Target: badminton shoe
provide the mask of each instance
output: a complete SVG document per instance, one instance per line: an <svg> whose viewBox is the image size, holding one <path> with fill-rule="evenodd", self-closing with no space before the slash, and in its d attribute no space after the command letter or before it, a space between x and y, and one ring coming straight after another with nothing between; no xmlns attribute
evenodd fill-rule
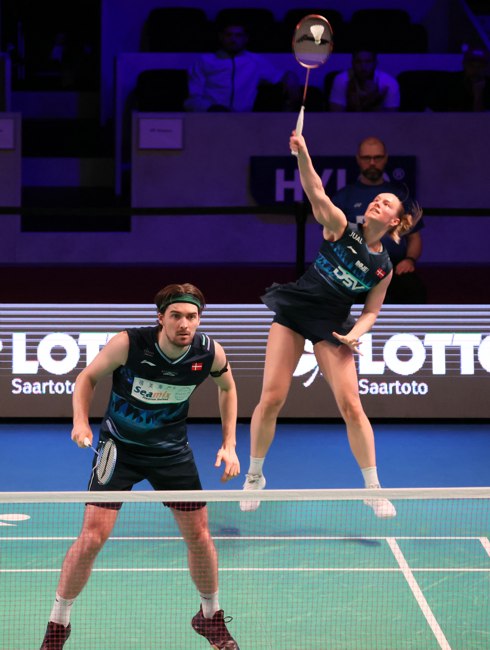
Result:
<svg viewBox="0 0 490 650"><path fill-rule="evenodd" d="M50 621L48 624L43 642L40 650L61 650L69 637L71 632L71 625L66 626Z"/></svg>
<svg viewBox="0 0 490 650"><path fill-rule="evenodd" d="M368 506L372 508L377 518L392 518L396 516L396 510L392 503L388 499L384 498L369 498L364 500L364 503ZM378 489L381 487L378 485L368 486L368 489Z"/></svg>
<svg viewBox="0 0 490 650"><path fill-rule="evenodd" d="M248 474L247 472L245 482L242 488L247 491L252 490L261 490L265 488L266 482L265 477L261 474ZM258 509L260 505L260 501L241 501L239 505L242 511L254 511Z"/></svg>
<svg viewBox="0 0 490 650"><path fill-rule="evenodd" d="M223 610L218 610L212 618L205 618L201 607L199 611L193 618L191 624L194 630L206 639L215 650L240 650L237 644L230 634L225 623L232 621L232 616L225 619Z"/></svg>

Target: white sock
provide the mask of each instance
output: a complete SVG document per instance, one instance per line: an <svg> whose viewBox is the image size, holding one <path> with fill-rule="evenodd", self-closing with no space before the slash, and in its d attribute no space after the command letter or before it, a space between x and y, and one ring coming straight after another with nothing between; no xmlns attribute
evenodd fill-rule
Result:
<svg viewBox="0 0 490 650"><path fill-rule="evenodd" d="M377 467L375 466L373 467L368 467L360 470L363 475L366 488L375 488L380 487L377 471Z"/></svg>
<svg viewBox="0 0 490 650"><path fill-rule="evenodd" d="M255 458L251 456L250 457L250 464L248 472L250 474L258 475L262 475L263 463L264 465L265 458Z"/></svg>
<svg viewBox="0 0 490 650"><path fill-rule="evenodd" d="M205 618L213 618L214 614L220 609L219 605L218 596L218 591L213 594L206 594L200 593L201 602L203 614Z"/></svg>
<svg viewBox="0 0 490 650"><path fill-rule="evenodd" d="M70 623L70 618L71 608L73 604L75 599L64 599L56 592L56 596L50 616L49 620L56 623L61 624L66 627Z"/></svg>

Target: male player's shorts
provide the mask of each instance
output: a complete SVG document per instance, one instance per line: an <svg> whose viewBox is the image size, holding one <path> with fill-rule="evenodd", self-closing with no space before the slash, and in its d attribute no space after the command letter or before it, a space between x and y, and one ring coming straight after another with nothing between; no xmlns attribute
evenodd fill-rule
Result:
<svg viewBox="0 0 490 650"><path fill-rule="evenodd" d="M94 469L97 458L94 458L94 465L87 490L97 492L130 491L134 485L146 479L155 490L172 491L203 490L192 452L189 447L170 463L168 458L161 458L153 456L142 456L138 458L139 462L135 462L135 456L128 454L121 444L116 441L118 451L117 460L112 477L107 484L101 485L98 481ZM165 502L164 505L182 511L192 511L200 509L206 506L206 502ZM112 502L102 503L89 503L100 507L117 510L121 509L122 503Z"/></svg>

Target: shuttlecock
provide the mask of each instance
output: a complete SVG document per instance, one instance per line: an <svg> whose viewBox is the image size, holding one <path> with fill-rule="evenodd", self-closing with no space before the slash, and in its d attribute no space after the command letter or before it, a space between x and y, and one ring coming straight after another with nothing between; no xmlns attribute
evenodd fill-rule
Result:
<svg viewBox="0 0 490 650"><path fill-rule="evenodd" d="M313 35L315 44L318 45L322 44L321 43L321 38L325 29L323 25L312 25L311 27L310 25L310 30Z"/></svg>

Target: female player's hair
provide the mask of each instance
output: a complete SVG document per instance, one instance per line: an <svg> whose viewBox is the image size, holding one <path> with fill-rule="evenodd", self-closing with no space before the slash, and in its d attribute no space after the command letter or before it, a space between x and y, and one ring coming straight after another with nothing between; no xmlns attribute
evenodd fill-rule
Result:
<svg viewBox="0 0 490 650"><path fill-rule="evenodd" d="M388 235L398 244L400 241L401 237L410 232L422 216L423 212L421 207L417 202L413 202L408 210L401 200L400 203L400 209L398 215L400 219L399 224L388 231Z"/></svg>
<svg viewBox="0 0 490 650"><path fill-rule="evenodd" d="M205 306L205 299L203 293L195 286L189 283L185 283L183 284L170 284L161 289L155 296L154 301L159 312L164 313L167 307L172 303L179 302L195 304L198 308L199 315L201 314Z"/></svg>

